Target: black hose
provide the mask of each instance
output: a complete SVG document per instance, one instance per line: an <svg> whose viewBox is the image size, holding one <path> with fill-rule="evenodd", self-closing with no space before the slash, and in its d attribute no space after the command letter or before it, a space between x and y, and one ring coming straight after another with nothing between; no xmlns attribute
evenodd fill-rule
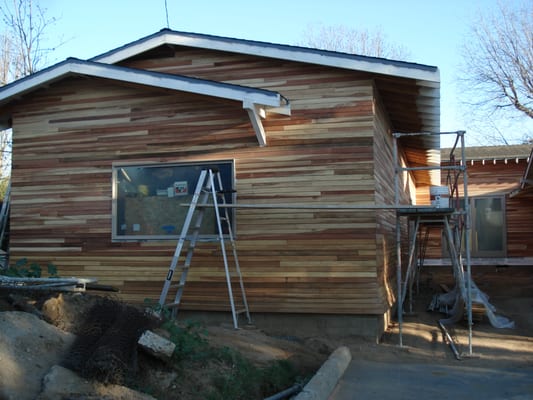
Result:
<svg viewBox="0 0 533 400"><path fill-rule="evenodd" d="M295 394L299 392L304 388L301 384L296 384L291 387L271 396L263 399L266 400L281 400L286 398L291 395Z"/></svg>

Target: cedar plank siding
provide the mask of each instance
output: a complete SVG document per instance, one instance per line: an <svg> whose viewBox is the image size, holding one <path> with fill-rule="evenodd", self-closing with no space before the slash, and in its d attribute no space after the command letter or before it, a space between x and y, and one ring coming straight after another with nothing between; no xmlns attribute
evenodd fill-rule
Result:
<svg viewBox="0 0 533 400"><path fill-rule="evenodd" d="M533 257L533 194L529 193L511 198L506 198L507 247L507 251L508 257Z"/></svg>
<svg viewBox="0 0 533 400"><path fill-rule="evenodd" d="M395 172L393 149L393 140L390 134L390 127L386 112L379 98L379 93L376 92L375 111L376 116L375 121L374 150L375 167L374 172L376 185L375 190L375 203L393 205L395 201L395 184L394 180ZM380 297L383 303L390 307L395 300L396 276L397 257L396 252L396 213L392 210L378 210L376 214L376 266L378 270L378 282L380 282Z"/></svg>
<svg viewBox="0 0 533 400"><path fill-rule="evenodd" d="M61 276L97 277L100 283L118 287L124 300L141 302L146 298L158 298L175 246L175 241L111 243L111 167L114 162L179 162L235 159L238 203L333 203L366 204L388 200L375 198L375 191L391 194L391 153L384 112L380 112L378 129L374 112L374 89L371 77L367 74L217 52L182 50L174 58L134 60L124 65L182 74L279 91L291 101L292 117L270 115L264 122L269 146L260 148L245 111L240 103L131 85L118 85L102 79L69 78L22 99L24 106L13 114L14 142L11 259L25 258L42 263L54 262ZM389 288L392 242L390 217L367 211L346 213L315 210L241 210L237 211L238 252L251 311L314 313L383 314L391 302ZM229 310L221 256L217 244L202 243L196 250L184 295L182 310ZM386 142L387 157L374 165L374 158Z"/></svg>
<svg viewBox="0 0 533 400"><path fill-rule="evenodd" d="M533 257L533 219L532 194L527 194L509 198L510 193L518 186L527 165L527 160L523 159L516 160L512 159L506 162L498 159L495 164L492 160L486 160L484 164L479 159L473 162L467 161L468 185L468 193L470 198L482 196L491 196L498 195L505 196L505 211L507 234L506 233L507 251L506 258ZM442 258L440 230L433 230L428 245L427 254L428 258ZM459 187L459 196L463 195L462 181ZM442 177L444 185L446 177L444 172Z"/></svg>
<svg viewBox="0 0 533 400"><path fill-rule="evenodd" d="M497 160L495 165L491 160L484 163L476 160L472 166L469 162L467 167L469 183L468 188L470 197L489 195L505 195L505 209L507 233L507 257L533 257L533 208L531 200L532 195L520 196L511 198L507 195L518 186L527 165L527 160L521 158L518 163L514 160L510 160L506 163L502 160Z"/></svg>

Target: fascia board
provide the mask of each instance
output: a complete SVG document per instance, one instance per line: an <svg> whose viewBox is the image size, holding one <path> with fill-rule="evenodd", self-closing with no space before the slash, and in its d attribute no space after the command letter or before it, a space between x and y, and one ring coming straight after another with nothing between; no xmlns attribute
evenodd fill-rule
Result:
<svg viewBox="0 0 533 400"><path fill-rule="evenodd" d="M245 100L268 107L279 107L282 103L282 99L279 93L262 89L248 88L247 87L172 75L151 72L73 59L69 59L61 63L15 82L0 89L0 104L31 91L73 74L90 76L118 81L174 90L244 102Z"/></svg>
<svg viewBox="0 0 533 400"><path fill-rule="evenodd" d="M439 69L414 63L393 61L385 59L352 55L285 45L281 45L236 39L231 39L199 35L167 32L147 38L94 58L92 59L99 62L113 64L165 44L187 46L212 50L217 50L292 61L315 64L346 69L433 82L440 82Z"/></svg>

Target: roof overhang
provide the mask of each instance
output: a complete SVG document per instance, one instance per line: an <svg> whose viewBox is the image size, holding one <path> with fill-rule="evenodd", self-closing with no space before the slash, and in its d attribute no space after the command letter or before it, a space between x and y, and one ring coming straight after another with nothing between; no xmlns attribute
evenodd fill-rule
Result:
<svg viewBox="0 0 533 400"><path fill-rule="evenodd" d="M183 32L164 29L161 31L92 58L91 60L103 63L114 64L163 45L175 45L237 53L315 64L346 69L376 73L391 76L395 76L419 80L439 81L438 68L420 64L352 54L295 46L224 37L202 34Z"/></svg>
<svg viewBox="0 0 533 400"><path fill-rule="evenodd" d="M259 143L262 146L266 145L266 138L261 119L265 117L267 111L273 112L285 115L290 115L290 106L288 101L279 93L272 91L177 75L166 74L112 65L70 58L62 62L0 88L0 106L15 100L24 95L70 76L77 75L108 79L116 81L191 93L241 102L243 107L248 113ZM8 119L0 118L3 123L2 130L9 127L4 125Z"/></svg>
<svg viewBox="0 0 533 400"><path fill-rule="evenodd" d="M171 45L219 51L319 65L369 73L374 77L381 99L385 105L390 121L392 130L396 132L440 132L440 75L437 67L401 61L294 46L192 33L181 32L164 29L156 33L140 39L95 57L88 62L77 60L69 60L10 85L0 91L0 106L6 97L26 90L28 86L38 86L57 78L64 68L69 73L89 74L95 73L99 76L119 80L225 98L241 101L249 115L260 145L265 145L266 139L261 120L267 111L289 115L291 111L288 102L277 92L168 74L157 73L116 66L116 64L164 45ZM434 150L440 148L440 140L420 141L413 139L413 148L415 152L419 150Z"/></svg>
<svg viewBox="0 0 533 400"><path fill-rule="evenodd" d="M373 74L380 96L388 111L392 129L396 132L440 132L440 74L437 67L408 62L302 47L184 32L164 29L156 33L140 39L95 57L91 60L103 63L116 64L164 45L172 45L250 55L365 72ZM413 146L413 152L425 151L431 153L427 161L430 162L434 152L440 150L440 137L419 137L408 140ZM248 108L249 112L254 108Z"/></svg>
<svg viewBox="0 0 533 400"><path fill-rule="evenodd" d="M164 29L158 32L92 58L92 60L102 63L115 64L164 45L173 45L243 54L339 68L376 74L384 79L396 78L394 84L399 83L400 91L393 88L390 96L402 96L406 81L409 90L416 93L410 101L417 110L419 115L416 122L409 121L408 127L394 126L393 130L406 132L417 131L440 131L440 74L437 67L408 62L303 47L193 33L183 32ZM378 80L378 88L388 87L388 82L380 85ZM390 102L396 103L396 99Z"/></svg>

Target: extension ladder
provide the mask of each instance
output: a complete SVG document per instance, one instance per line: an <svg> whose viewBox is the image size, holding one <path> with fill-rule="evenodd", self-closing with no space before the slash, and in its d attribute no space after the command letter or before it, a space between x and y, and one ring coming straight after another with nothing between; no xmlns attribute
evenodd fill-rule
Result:
<svg viewBox="0 0 533 400"><path fill-rule="evenodd" d="M225 274L233 320L234 329L238 329L238 314L245 314L249 324L252 323L246 298L242 276L238 260L235 242L228 211L228 207L219 207L219 205L227 206L222 185L222 181L219 170L213 169L203 169L201 173L187 213L168 273L160 297L159 304L162 309L172 309L172 317L176 316L180 304L196 244L199 239L203 219L207 207L214 207L218 233L217 238L220 244L225 270ZM236 277L238 278L242 308L237 310L233 294L232 272L230 271L226 247L225 237L222 222L227 230L227 237L231 245ZM173 302L167 303L167 298L171 289L177 289ZM172 283L177 268L181 273L178 283ZM180 264L181 253L185 251L185 257ZM213 204L207 204L211 198ZM194 224L191 226L196 213Z"/></svg>

